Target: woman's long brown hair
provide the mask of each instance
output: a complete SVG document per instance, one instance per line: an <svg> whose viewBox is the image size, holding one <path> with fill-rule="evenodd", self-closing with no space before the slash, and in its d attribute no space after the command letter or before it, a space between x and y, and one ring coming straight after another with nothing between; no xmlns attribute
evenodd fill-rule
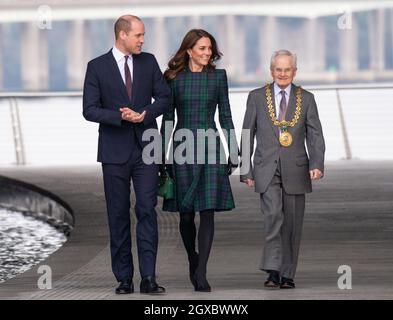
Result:
<svg viewBox="0 0 393 320"><path fill-rule="evenodd" d="M215 62L221 58L222 54L218 49L217 44L215 38L211 34L206 31L202 29L192 29L187 33L183 39L180 47L176 53L173 57L168 63L168 69L165 71L164 76L167 81L173 80L177 75L177 74L185 69L189 62L189 56L187 50L193 48L197 41L203 37L206 37L210 39L212 47L212 53L211 57L207 66L207 70L211 71L216 69Z"/></svg>

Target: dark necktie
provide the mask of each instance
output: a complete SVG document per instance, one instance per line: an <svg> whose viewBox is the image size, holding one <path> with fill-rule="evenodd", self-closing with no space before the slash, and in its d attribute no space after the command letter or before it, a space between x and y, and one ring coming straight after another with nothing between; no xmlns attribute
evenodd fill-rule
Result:
<svg viewBox="0 0 393 320"><path fill-rule="evenodd" d="M129 99L131 99L132 89L132 82L130 70L127 62L129 57L127 54L125 57L124 72L125 70L125 82L128 95Z"/></svg>
<svg viewBox="0 0 393 320"><path fill-rule="evenodd" d="M282 90L280 92L282 96L280 103L279 110L279 121L281 121L285 120L285 115L287 108L287 106L285 96L285 92L286 91Z"/></svg>

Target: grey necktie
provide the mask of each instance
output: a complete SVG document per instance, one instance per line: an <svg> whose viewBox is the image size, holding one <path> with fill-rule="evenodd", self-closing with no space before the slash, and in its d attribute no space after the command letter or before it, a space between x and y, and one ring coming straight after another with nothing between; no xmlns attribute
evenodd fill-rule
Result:
<svg viewBox="0 0 393 320"><path fill-rule="evenodd" d="M281 121L285 120L285 115L287 108L287 106L285 96L285 92L286 91L282 90L280 92L282 96L280 103L279 110L279 121Z"/></svg>

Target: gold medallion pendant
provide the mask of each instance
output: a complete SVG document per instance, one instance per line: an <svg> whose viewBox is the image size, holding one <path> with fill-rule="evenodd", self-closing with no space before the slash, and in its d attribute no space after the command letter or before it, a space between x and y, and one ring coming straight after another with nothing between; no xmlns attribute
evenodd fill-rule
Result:
<svg viewBox="0 0 393 320"><path fill-rule="evenodd" d="M280 135L279 141L281 145L285 147L289 147L292 143L293 139L291 134L287 131L283 132Z"/></svg>
<svg viewBox="0 0 393 320"><path fill-rule="evenodd" d="M268 109L269 114L272 122L274 126L279 126L280 132L279 143L284 147L288 147L292 145L293 139L292 135L287 131L288 127L294 127L297 123L301 116L301 106L302 102L301 91L303 90L299 86L296 91L296 107L294 115L291 121L284 120L280 121L276 117L273 105L272 94L269 83L265 87L265 92Z"/></svg>

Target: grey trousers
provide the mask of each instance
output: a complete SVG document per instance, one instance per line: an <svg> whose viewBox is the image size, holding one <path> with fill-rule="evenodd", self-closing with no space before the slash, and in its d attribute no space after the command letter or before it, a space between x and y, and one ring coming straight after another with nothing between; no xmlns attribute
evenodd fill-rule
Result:
<svg viewBox="0 0 393 320"><path fill-rule="evenodd" d="M265 271L270 270L274 270L279 271L281 276L288 278L294 279L296 271L301 237L305 205L305 194L295 195L290 195L285 192L282 186L280 171L278 166L277 170L266 192L260 194L261 204L261 210L264 216L264 232L265 244L260 265L260 269Z"/></svg>

